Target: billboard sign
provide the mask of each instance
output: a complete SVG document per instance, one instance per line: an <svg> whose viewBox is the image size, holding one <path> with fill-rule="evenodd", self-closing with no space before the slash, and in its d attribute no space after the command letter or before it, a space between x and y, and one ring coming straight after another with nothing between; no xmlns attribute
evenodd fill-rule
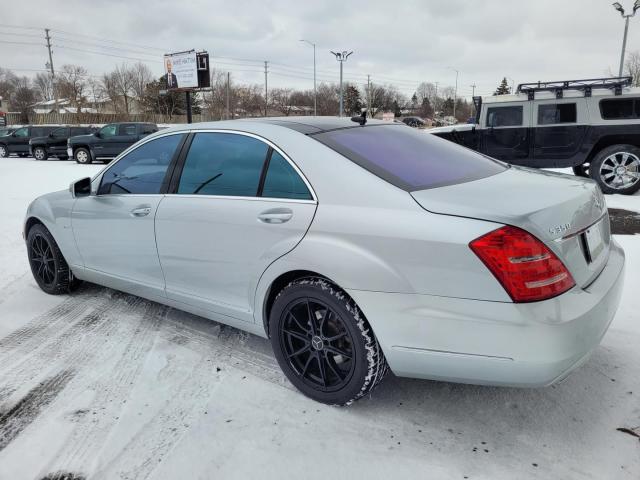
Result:
<svg viewBox="0 0 640 480"><path fill-rule="evenodd" d="M166 54L164 57L165 77L168 90L180 89L198 88L198 65L195 51L183 52L170 54Z"/></svg>

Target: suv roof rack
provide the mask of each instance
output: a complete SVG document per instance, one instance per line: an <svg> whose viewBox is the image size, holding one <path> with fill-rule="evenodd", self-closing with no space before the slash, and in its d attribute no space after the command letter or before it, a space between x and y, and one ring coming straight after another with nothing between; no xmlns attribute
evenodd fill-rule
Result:
<svg viewBox="0 0 640 480"><path fill-rule="evenodd" d="M568 89L573 90L583 91L585 97L591 97L592 89L597 88L612 89L616 95L621 95L623 87L632 86L632 76L623 76L621 77L613 77L558 81L526 83L519 84L515 93L527 93L529 100L534 100L535 96L535 92L546 91L555 92L556 98L563 98L563 91Z"/></svg>

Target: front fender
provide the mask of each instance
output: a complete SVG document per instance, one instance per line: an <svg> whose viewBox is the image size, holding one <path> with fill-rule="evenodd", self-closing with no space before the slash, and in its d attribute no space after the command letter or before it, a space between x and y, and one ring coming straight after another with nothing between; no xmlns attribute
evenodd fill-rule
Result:
<svg viewBox="0 0 640 480"><path fill-rule="evenodd" d="M65 190L44 195L34 200L28 207L23 226L23 235L26 240L27 232L27 228L36 220L43 224L50 231L69 265L82 265L82 261L74 239L71 223L71 214L75 199L68 190Z"/></svg>

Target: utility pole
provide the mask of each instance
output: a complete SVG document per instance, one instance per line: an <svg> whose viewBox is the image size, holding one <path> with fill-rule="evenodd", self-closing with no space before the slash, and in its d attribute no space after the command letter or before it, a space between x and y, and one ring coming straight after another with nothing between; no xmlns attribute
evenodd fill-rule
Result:
<svg viewBox="0 0 640 480"><path fill-rule="evenodd" d="M313 48L313 59L314 79L314 116L317 116L317 98L316 75L316 45L308 40L302 39L301 42L305 42L312 46Z"/></svg>
<svg viewBox="0 0 640 480"><path fill-rule="evenodd" d="M230 117L230 72L227 72L226 93L226 119L228 120Z"/></svg>
<svg viewBox="0 0 640 480"><path fill-rule="evenodd" d="M371 90L370 73L366 76L368 77L367 84L367 113L369 117L373 118L373 115L371 113Z"/></svg>
<svg viewBox="0 0 640 480"><path fill-rule="evenodd" d="M455 119L456 117L456 111L457 95L458 81L459 71L456 69L452 67L447 67L450 69L456 72L456 76L454 93L453 116Z"/></svg>
<svg viewBox="0 0 640 480"><path fill-rule="evenodd" d="M629 22L630 18L635 16L637 10L640 9L640 0L636 0L633 7L632 13L625 15L625 11L621 4L618 2L613 3L614 8L618 11L625 20L625 27L624 31L622 48L620 60L619 71L619 76L620 78L623 74L624 61L625 53Z"/></svg>
<svg viewBox="0 0 640 480"><path fill-rule="evenodd" d="M268 106L268 85L267 81L268 71L268 61L264 61L264 65L265 85L265 117L267 116Z"/></svg>
<svg viewBox="0 0 640 480"><path fill-rule="evenodd" d="M52 56L50 31L48 28L45 28L45 36L47 44L46 45L48 50L49 62L47 65L50 71L51 75L51 85L55 109L56 113L59 113L56 96L55 89L55 73L53 61Z"/></svg>
<svg viewBox="0 0 640 480"><path fill-rule="evenodd" d="M331 51L331 53L335 55L336 59L340 64L340 98L339 115L340 117L344 116L343 101L343 64L347 59L354 51L349 52L345 51L339 52L335 52Z"/></svg>
<svg viewBox="0 0 640 480"><path fill-rule="evenodd" d="M477 85L473 84L469 86L472 88L472 97L475 97L475 90L476 86Z"/></svg>
<svg viewBox="0 0 640 480"><path fill-rule="evenodd" d="M433 105L434 113L434 117L437 112L438 90L438 88L439 82L435 82L435 89Z"/></svg>

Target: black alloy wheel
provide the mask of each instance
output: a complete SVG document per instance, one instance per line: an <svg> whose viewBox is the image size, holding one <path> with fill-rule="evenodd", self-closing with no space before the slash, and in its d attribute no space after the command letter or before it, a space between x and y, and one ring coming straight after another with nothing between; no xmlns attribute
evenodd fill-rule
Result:
<svg viewBox="0 0 640 480"><path fill-rule="evenodd" d="M316 389L326 392L338 390L346 384L353 373L353 341L340 316L325 303L317 299L303 298L289 304L284 312L285 318L279 332L281 345L290 367L306 383Z"/></svg>
<svg viewBox="0 0 640 480"><path fill-rule="evenodd" d="M367 395L382 381L388 369L385 357L372 329L364 315L355 303L344 291L324 278L310 277L292 281L277 294L269 314L269 332L274 353L281 368L293 385L305 395L319 402L335 405L347 405Z"/></svg>
<svg viewBox="0 0 640 480"><path fill-rule="evenodd" d="M49 288L54 285L56 278L57 267L52 248L48 240L40 233L36 233L33 237L29 246L29 258L32 270L35 278L44 285Z"/></svg>

